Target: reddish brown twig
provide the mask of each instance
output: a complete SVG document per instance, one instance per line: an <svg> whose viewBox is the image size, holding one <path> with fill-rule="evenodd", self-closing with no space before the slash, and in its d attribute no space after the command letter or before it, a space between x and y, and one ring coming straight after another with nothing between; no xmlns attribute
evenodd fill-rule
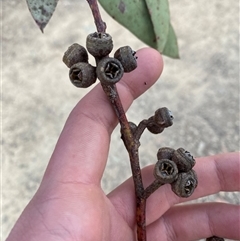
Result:
<svg viewBox="0 0 240 241"><path fill-rule="evenodd" d="M95 24L97 29L97 32L102 32L103 34L106 30L106 23L102 20L100 12L98 7L97 0L87 0L88 3L91 9L93 17L94 17Z"/></svg>
<svg viewBox="0 0 240 241"><path fill-rule="evenodd" d="M136 204L136 215L137 233L138 241L146 241L146 220L145 222L146 217L145 213L146 205L146 197L141 174L141 170L139 162L139 156L138 151L139 143L139 139L134 137L128 121L120 99L115 85L108 85L102 84L103 89L114 109L119 121L121 128L122 139L128 152L130 160L133 179L135 188ZM97 2L97 0L87 0L92 12L97 30L99 32L105 32L106 28L106 24L102 21Z"/></svg>
<svg viewBox="0 0 240 241"><path fill-rule="evenodd" d="M134 137L130 128L129 123L126 116L119 96L115 85L109 86L102 85L103 89L111 103L113 107L118 118L119 122L121 126L121 130L122 138L129 155L130 160L133 179L135 188L136 202L136 215L137 231L138 241L146 241L146 227L145 216L146 200L145 193L142 180L141 171L139 161L138 149L139 145L138 141Z"/></svg>

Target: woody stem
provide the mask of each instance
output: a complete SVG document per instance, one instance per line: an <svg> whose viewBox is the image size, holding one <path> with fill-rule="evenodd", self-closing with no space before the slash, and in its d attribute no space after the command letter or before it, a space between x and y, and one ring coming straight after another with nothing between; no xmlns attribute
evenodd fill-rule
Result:
<svg viewBox="0 0 240 241"><path fill-rule="evenodd" d="M137 231L138 241L146 241L146 217L145 213L146 205L146 200L144 188L142 180L141 171L139 161L139 156L138 151L139 143L133 135L128 121L119 96L115 85L102 85L103 89L113 107L116 114L118 118L121 128L122 139L124 143L129 155L132 173L134 183L136 200L136 215Z"/></svg>
<svg viewBox="0 0 240 241"><path fill-rule="evenodd" d="M91 9L93 17L94 17L94 21L97 29L97 32L102 32L103 34L106 30L106 23L102 20L100 12L98 6L97 0L87 0L88 3Z"/></svg>

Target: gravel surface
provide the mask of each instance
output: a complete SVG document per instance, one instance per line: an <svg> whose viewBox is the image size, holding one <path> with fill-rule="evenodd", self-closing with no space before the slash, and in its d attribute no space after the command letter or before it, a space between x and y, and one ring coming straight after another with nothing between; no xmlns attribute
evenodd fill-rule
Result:
<svg viewBox="0 0 240 241"><path fill-rule="evenodd" d="M68 79L68 70L61 60L64 52L74 41L84 45L86 36L95 30L90 11L85 1L71 0L60 0L56 11L45 30L44 34L37 28L27 8L25 1L2 0L3 25L2 30L2 118L3 133L2 172L2 240L5 240L12 227L24 208L37 190L46 167L59 135L70 112L76 104L89 90L75 88ZM175 118L174 125L159 136L147 134L143 136L140 154L142 167L156 162L156 152L160 146L184 147L196 156L204 156L233 151L239 151L239 20L238 12L239 8L237 1L200 0L196 1L176 1L170 0L172 22L178 37L181 60L175 60L164 57L165 66L163 74L153 88L135 101L127 114L130 120L137 123L143 119L152 115L157 108L167 106L174 114ZM113 132L109 158L102 182L106 194L131 175L127 154L120 139L119 127ZM146 46L102 11L104 20L108 23L108 31L113 37L115 50L121 46L129 45L136 49ZM226 193L222 192L217 194L202 198L194 202L218 201L239 204L239 192Z"/></svg>

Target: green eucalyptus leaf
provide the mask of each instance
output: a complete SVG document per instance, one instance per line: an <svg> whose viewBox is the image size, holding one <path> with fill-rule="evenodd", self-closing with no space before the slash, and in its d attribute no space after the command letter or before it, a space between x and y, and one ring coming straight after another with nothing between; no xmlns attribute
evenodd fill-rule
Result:
<svg viewBox="0 0 240 241"><path fill-rule="evenodd" d="M170 23L170 16L169 9L168 0L99 0L99 2L109 15L125 27L141 40L148 45L156 49L161 53L167 56L175 58L179 58L178 50L177 39L174 31Z"/></svg>
<svg viewBox="0 0 240 241"><path fill-rule="evenodd" d="M150 17L152 22L155 35L155 39L157 43L157 47L158 51L162 53L163 50L168 38L169 27L170 21L170 15L169 11L168 0L146 0L146 2Z"/></svg>
<svg viewBox="0 0 240 241"><path fill-rule="evenodd" d="M171 24L169 26L169 30L168 37L167 41L162 53L163 54L169 57L178 59L179 57L180 59L179 55L179 51L178 47L177 38L174 30Z"/></svg>
<svg viewBox="0 0 240 241"><path fill-rule="evenodd" d="M117 21L133 33L137 37L144 42L153 48L157 48L156 38L154 33L153 24L149 14L147 6L145 0L98 0L101 5L111 17Z"/></svg>
<svg viewBox="0 0 240 241"><path fill-rule="evenodd" d="M27 4L33 18L39 27L42 32L43 32L43 30L48 23L53 13L54 12L58 2L58 0L26 0L27 2Z"/></svg>

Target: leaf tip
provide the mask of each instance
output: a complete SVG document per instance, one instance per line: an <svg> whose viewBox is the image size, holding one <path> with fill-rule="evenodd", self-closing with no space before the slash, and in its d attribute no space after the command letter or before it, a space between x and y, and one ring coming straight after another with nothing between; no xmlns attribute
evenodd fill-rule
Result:
<svg viewBox="0 0 240 241"><path fill-rule="evenodd" d="M35 21L42 33L44 33L44 29L47 24L48 23L43 22Z"/></svg>
<svg viewBox="0 0 240 241"><path fill-rule="evenodd" d="M179 54L179 53L173 58L177 59L181 59L180 55Z"/></svg>
<svg viewBox="0 0 240 241"><path fill-rule="evenodd" d="M54 12L58 2L58 0L26 0L27 2L28 7L33 18L37 24L40 29L42 33L44 28L48 23L51 17Z"/></svg>

